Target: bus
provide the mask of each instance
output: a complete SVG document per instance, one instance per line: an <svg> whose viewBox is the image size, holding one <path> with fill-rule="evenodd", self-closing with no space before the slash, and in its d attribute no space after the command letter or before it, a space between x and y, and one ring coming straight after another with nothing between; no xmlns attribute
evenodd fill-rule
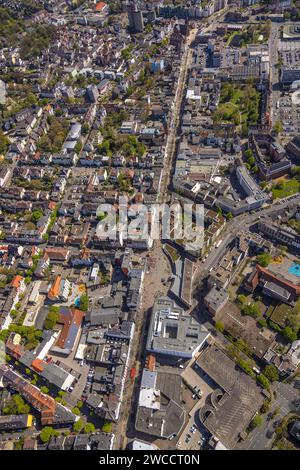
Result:
<svg viewBox="0 0 300 470"><path fill-rule="evenodd" d="M215 247L216 249L221 245L222 241L223 240L219 240L216 244Z"/></svg>

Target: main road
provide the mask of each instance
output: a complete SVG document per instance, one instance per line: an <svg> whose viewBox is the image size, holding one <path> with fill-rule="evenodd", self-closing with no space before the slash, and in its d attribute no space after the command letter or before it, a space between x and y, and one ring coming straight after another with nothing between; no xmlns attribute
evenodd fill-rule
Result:
<svg viewBox="0 0 300 470"><path fill-rule="evenodd" d="M270 115L273 126L280 118L279 110L277 107L277 103L280 97L279 78L279 70L277 65L279 61L278 48L280 41L280 25L276 23L272 22L270 27L269 46L270 70L270 84L271 88L270 103Z"/></svg>
<svg viewBox="0 0 300 470"><path fill-rule="evenodd" d="M211 268L215 267L226 251L227 246L233 241L236 236L241 230L246 231L259 220L260 217L265 216L269 216L279 214L285 209L291 206L297 206L300 202L300 195L296 194L275 203L274 203L269 207L256 210L254 214L248 213L238 216L228 222L222 234L222 242L219 247L215 249L213 248L207 259L198 263L197 270L200 271L200 278L198 275L198 281L206 276Z"/></svg>
<svg viewBox="0 0 300 470"><path fill-rule="evenodd" d="M180 131L181 115L181 111L184 98L184 91L185 89L188 71L191 63L193 51L190 46L193 41L194 41L197 29L194 29L190 31L185 44L182 60L180 67L178 83L173 104L173 108L165 150L164 166L163 168L160 188L159 193L159 202L164 202L167 196L172 174L172 168L175 156L176 156L177 138Z"/></svg>
<svg viewBox="0 0 300 470"><path fill-rule="evenodd" d="M192 53L191 44L195 37L196 30L191 30L185 42L185 46L179 73L178 84L176 90L172 114L166 146L165 159L159 194L159 202L166 202L172 171L173 161L176 155L176 145L178 132L181 119L181 112L184 95L186 80L192 57ZM128 441L128 431L133 427L132 418L132 402L135 407L138 395L138 381L127 378L126 385L122 402L121 416L119 421L116 426L115 433L116 437L115 448L120 449L125 449ZM135 333L130 356L130 363L128 369L134 367L137 375L140 373L142 355L145 345L145 341L147 309L146 301L137 313L135 324ZM154 250L157 260L164 256L160 242L156 242ZM157 269L156 273L159 281L160 282L159 270Z"/></svg>

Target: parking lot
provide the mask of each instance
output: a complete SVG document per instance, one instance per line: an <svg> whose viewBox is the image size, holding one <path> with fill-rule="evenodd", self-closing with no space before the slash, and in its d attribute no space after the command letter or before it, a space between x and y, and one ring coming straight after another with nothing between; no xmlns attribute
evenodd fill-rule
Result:
<svg viewBox="0 0 300 470"><path fill-rule="evenodd" d="M291 137L299 133L300 131L300 107L297 105L292 103L291 95L286 93L282 96L281 96L275 105L273 113L274 118L274 122L281 121L283 126L283 135Z"/></svg>
<svg viewBox="0 0 300 470"><path fill-rule="evenodd" d="M207 436L199 427L198 410L204 406L207 397L213 390L210 384L199 375L192 367L194 360L192 360L181 375L184 382L188 384L190 389L194 389L195 393L191 394L195 404L188 414L188 421L179 438L176 447L181 450L200 450L206 442Z"/></svg>
<svg viewBox="0 0 300 470"><path fill-rule="evenodd" d="M299 64L300 58L300 44L298 43L294 48L289 46L287 47L285 46L281 53L282 58L284 66L291 67L297 66Z"/></svg>
<svg viewBox="0 0 300 470"><path fill-rule="evenodd" d="M66 358L61 358L61 356L56 356L51 354L54 361L59 360L68 367L80 374L79 378L77 382L74 387L73 391L66 397L67 401L74 406L81 398L85 388L87 381L89 370L89 366L85 364L81 364L78 360L74 359L80 339L80 335L79 334L72 353Z"/></svg>

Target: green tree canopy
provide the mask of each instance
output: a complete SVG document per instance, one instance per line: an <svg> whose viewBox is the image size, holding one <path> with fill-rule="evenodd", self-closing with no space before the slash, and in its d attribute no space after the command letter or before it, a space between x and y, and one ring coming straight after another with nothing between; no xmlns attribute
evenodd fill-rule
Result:
<svg viewBox="0 0 300 470"><path fill-rule="evenodd" d="M268 253L264 253L257 256L256 259L259 265L261 265L263 267L267 267L270 263L272 260L272 258L270 254Z"/></svg>
<svg viewBox="0 0 300 470"><path fill-rule="evenodd" d="M252 419L252 420L249 426L251 430L261 425L263 421L262 416L258 414Z"/></svg>
<svg viewBox="0 0 300 470"><path fill-rule="evenodd" d="M73 431L77 433L80 433L84 426L83 420L79 419L73 424Z"/></svg>
<svg viewBox="0 0 300 470"><path fill-rule="evenodd" d="M10 141L8 137L4 134L2 130L0 130L0 154L5 154L7 150L10 143Z"/></svg>
<svg viewBox="0 0 300 470"><path fill-rule="evenodd" d="M108 421L105 421L105 422L102 427L102 431L108 433L110 433L112 430L112 423Z"/></svg>
<svg viewBox="0 0 300 470"><path fill-rule="evenodd" d="M40 438L43 443L48 443L52 436L53 437L56 433L56 431L51 427L47 426L43 428L40 434Z"/></svg>
<svg viewBox="0 0 300 470"><path fill-rule="evenodd" d="M297 339L297 334L290 326L286 326L288 327L285 327L283 331L282 331L284 338L290 342L296 341Z"/></svg>
<svg viewBox="0 0 300 470"><path fill-rule="evenodd" d="M264 373L265 377L272 382L274 381L278 381L279 379L279 374L278 370L275 365L269 364L271 365L267 365L264 369Z"/></svg>
<svg viewBox="0 0 300 470"><path fill-rule="evenodd" d="M84 433L87 434L93 433L95 431L95 427L93 423L87 423L84 428Z"/></svg>
<svg viewBox="0 0 300 470"><path fill-rule="evenodd" d="M55 326L59 318L59 313L55 311L51 311L50 309L49 313L48 313L44 323L44 328L48 330L52 330Z"/></svg>
<svg viewBox="0 0 300 470"><path fill-rule="evenodd" d="M267 378L264 374L261 374L257 376L257 380L263 387L264 388L268 390L269 390L270 386L269 380Z"/></svg>

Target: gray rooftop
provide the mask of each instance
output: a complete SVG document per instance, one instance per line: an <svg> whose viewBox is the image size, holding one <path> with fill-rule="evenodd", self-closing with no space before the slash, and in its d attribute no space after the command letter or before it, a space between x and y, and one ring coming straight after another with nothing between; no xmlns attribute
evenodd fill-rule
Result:
<svg viewBox="0 0 300 470"><path fill-rule="evenodd" d="M170 299L166 297L161 297L156 300L152 310L152 314L149 327L147 342L147 351L159 354L188 358L192 358L206 340L210 333L202 326L195 322L191 316L184 314L184 311L180 308Z"/></svg>
<svg viewBox="0 0 300 470"><path fill-rule="evenodd" d="M210 432L215 436L229 449L234 448L241 434L249 424L251 420L261 405L264 398L260 388L253 379L238 368L233 360L222 351L213 345L204 350L199 356L193 367L196 372L201 376L206 373L215 383L215 390L208 397L204 406L199 413L200 419Z"/></svg>

